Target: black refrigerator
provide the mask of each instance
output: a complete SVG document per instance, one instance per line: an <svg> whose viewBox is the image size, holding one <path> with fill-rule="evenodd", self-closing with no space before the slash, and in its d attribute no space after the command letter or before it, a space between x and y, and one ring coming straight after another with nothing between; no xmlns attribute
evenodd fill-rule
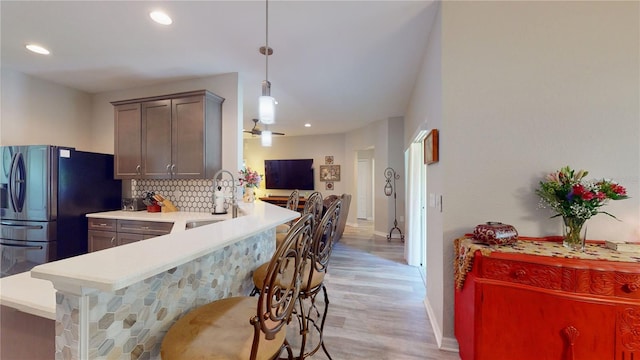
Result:
<svg viewBox="0 0 640 360"><path fill-rule="evenodd" d="M36 145L32 146L1 146L2 166L0 170L0 223L1 277L27 271L39 264L87 253L87 213L114 210L121 208L122 181L114 179L114 162L113 155L78 151L73 148L47 145Z"/></svg>

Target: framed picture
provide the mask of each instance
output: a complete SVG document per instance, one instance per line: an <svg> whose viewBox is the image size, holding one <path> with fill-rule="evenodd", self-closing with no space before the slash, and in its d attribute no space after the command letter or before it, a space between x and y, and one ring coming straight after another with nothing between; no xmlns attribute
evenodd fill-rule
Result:
<svg viewBox="0 0 640 360"><path fill-rule="evenodd" d="M332 156L325 156L325 164L328 165L332 165L334 162L334 157Z"/></svg>
<svg viewBox="0 0 640 360"><path fill-rule="evenodd" d="M439 143L439 135L437 129L432 129L429 133L424 140L424 161L426 165L435 163L439 161L439 153L438 149Z"/></svg>
<svg viewBox="0 0 640 360"><path fill-rule="evenodd" d="M320 165L320 181L340 181L340 165Z"/></svg>
<svg viewBox="0 0 640 360"><path fill-rule="evenodd" d="M329 181L325 183L325 190L333 190L334 188L334 183L331 181Z"/></svg>

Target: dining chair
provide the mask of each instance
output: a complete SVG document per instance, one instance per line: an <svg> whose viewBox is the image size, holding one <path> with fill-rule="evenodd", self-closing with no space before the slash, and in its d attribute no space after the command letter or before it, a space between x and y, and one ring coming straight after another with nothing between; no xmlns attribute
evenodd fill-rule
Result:
<svg viewBox="0 0 640 360"><path fill-rule="evenodd" d="M290 321L299 296L304 271L311 256L310 252L313 236L312 230L313 216L309 214L303 216L292 226L281 247L277 248L269 263L263 280L265 285L259 297L241 296L217 300L189 311L172 325L163 340L161 347L161 358L165 360L186 359L202 359L237 360L241 359L258 360L279 359L284 349L288 359L293 359L293 353L290 345L286 338L286 328ZM280 276L286 270L290 274L286 277Z"/></svg>
<svg viewBox="0 0 640 360"><path fill-rule="evenodd" d="M298 359L302 359L313 356L321 347L329 359L332 359L324 343L323 336L324 326L328 312L329 300L324 280L327 270L329 261L337 236L337 232L342 203L341 199L336 199L325 212L321 220L315 227L309 261L304 269L299 298L299 305L295 313L297 317L300 330L300 353ZM255 287L253 293L261 293L261 289L265 288L264 283L264 274L267 269L266 264L262 264L254 273L253 278ZM309 333L313 330L317 332L317 343L311 345L311 349L307 351L307 343L309 339ZM324 308L321 314L316 302L316 297L322 290L324 297ZM292 270L286 269L281 278L287 283ZM312 215L309 213L304 216Z"/></svg>

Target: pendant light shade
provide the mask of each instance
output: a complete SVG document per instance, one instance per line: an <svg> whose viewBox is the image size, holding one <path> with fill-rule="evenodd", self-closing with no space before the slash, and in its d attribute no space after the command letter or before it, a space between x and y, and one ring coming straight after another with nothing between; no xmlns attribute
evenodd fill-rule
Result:
<svg viewBox="0 0 640 360"><path fill-rule="evenodd" d="M259 97L259 117L260 121L264 124L273 124L275 121L275 100L270 94L270 82L266 80L262 82L262 96Z"/></svg>
<svg viewBox="0 0 640 360"><path fill-rule="evenodd" d="M265 46L260 48L259 50L261 54L265 55L265 79L262 83L262 96L259 97L259 120L264 124L273 124L275 121L275 107L276 101L271 95L271 84L268 80L268 57L273 53L273 49L268 46L268 0L266 0L266 22L265 20L266 28L265 35L266 33ZM271 135L269 132L269 144L271 143ZM264 145L264 139L263 141L263 146L269 146L271 145Z"/></svg>
<svg viewBox="0 0 640 360"><path fill-rule="evenodd" d="M261 145L264 147L271 147L272 145L272 132L268 130L263 130L261 134Z"/></svg>

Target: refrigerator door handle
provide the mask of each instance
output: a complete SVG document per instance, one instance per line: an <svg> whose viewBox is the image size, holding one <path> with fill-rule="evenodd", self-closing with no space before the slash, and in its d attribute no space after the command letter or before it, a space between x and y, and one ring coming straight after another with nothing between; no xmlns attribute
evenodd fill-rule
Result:
<svg viewBox="0 0 640 360"><path fill-rule="evenodd" d="M13 211L20 213L22 212L25 200L26 184L26 168L23 155L18 152L13 156L9 179L9 195Z"/></svg>
<svg viewBox="0 0 640 360"><path fill-rule="evenodd" d="M41 225L24 225L6 222L1 222L0 224L3 226L8 226L8 227L24 229L31 230L38 230L43 229L43 226Z"/></svg>
<svg viewBox="0 0 640 360"><path fill-rule="evenodd" d="M0 246L5 247L11 247L29 249L39 250L43 249L43 246L24 245L17 244L13 244L1 243L0 241Z"/></svg>

